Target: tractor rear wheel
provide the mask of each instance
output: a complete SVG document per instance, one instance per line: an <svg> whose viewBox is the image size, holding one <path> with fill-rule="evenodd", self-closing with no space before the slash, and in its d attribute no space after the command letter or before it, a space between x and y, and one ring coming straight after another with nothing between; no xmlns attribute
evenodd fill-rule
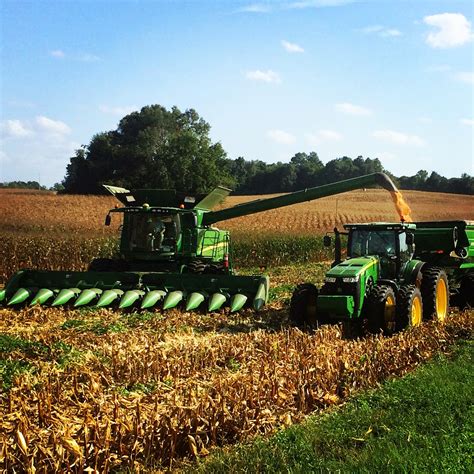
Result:
<svg viewBox="0 0 474 474"><path fill-rule="evenodd" d="M397 331L405 329L407 327L419 326L422 322L423 308L422 296L420 290L414 285L406 285L401 287L398 293L397 310Z"/></svg>
<svg viewBox="0 0 474 474"><path fill-rule="evenodd" d="M392 335L396 330L396 298L394 290L390 286L383 285L379 286L374 286L368 297L366 310L365 310L368 322L368 328L370 332L375 333L382 331L386 335Z"/></svg>
<svg viewBox="0 0 474 474"><path fill-rule="evenodd" d="M448 313L449 307L449 297L450 293L449 288L448 279L445 271L441 268L428 266L422 270L421 292L423 301L423 319L428 320L435 319L439 321L444 321Z"/></svg>
<svg viewBox="0 0 474 474"><path fill-rule="evenodd" d="M291 297L289 316L290 314L290 321L295 325L299 327L317 327L318 323L317 312L317 303L318 291L315 285L307 283L297 285Z"/></svg>
<svg viewBox="0 0 474 474"><path fill-rule="evenodd" d="M460 288L460 292L461 308L474 308L474 274L471 273L463 277L461 281Z"/></svg>

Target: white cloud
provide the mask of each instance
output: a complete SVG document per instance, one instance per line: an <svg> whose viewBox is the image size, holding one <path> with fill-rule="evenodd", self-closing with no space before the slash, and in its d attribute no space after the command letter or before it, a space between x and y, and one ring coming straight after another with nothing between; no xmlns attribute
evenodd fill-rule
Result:
<svg viewBox="0 0 474 474"><path fill-rule="evenodd" d="M304 135L309 145L314 146L320 145L322 142L329 141L338 141L342 140L343 136L339 132L331 130L320 130L315 133L308 133Z"/></svg>
<svg viewBox="0 0 474 474"><path fill-rule="evenodd" d="M285 40L282 40L281 43L283 47L287 52L292 53L303 53L304 51L304 49L300 46L297 44L289 42Z"/></svg>
<svg viewBox="0 0 474 474"><path fill-rule="evenodd" d="M254 4L251 4L243 7L238 10L238 12L257 13L266 13L271 11L271 7L267 4L258 3Z"/></svg>
<svg viewBox="0 0 474 474"><path fill-rule="evenodd" d="M474 84L474 72L459 72L454 75L454 77L456 80L470 84Z"/></svg>
<svg viewBox="0 0 474 474"><path fill-rule="evenodd" d="M350 103L339 103L335 105L335 109L340 112L348 115L361 116L368 116L373 114L372 110L368 109L368 108Z"/></svg>
<svg viewBox="0 0 474 474"><path fill-rule="evenodd" d="M380 34L380 36L385 37L397 37L402 35L401 31L397 29L391 28L390 28L383 30Z"/></svg>
<svg viewBox="0 0 474 474"><path fill-rule="evenodd" d="M33 132L28 126L27 124L19 120L13 119L11 120L5 120L1 123L0 128L2 135L6 138L20 138L28 136L32 134Z"/></svg>
<svg viewBox="0 0 474 474"><path fill-rule="evenodd" d="M64 177L66 166L75 149L79 148L80 144L70 139L71 128L62 121L54 120L44 116L38 116L33 119L27 120L5 120L0 126L5 138L11 138L2 142L2 160L9 159L9 167L4 167L2 179L6 181L38 179L39 173L47 184L51 184L60 180Z"/></svg>
<svg viewBox="0 0 474 474"><path fill-rule="evenodd" d="M353 2L356 0L303 0L299 1L294 1L283 5L284 8L291 9L299 9L314 8L329 7L333 7L342 6Z"/></svg>
<svg viewBox="0 0 474 474"><path fill-rule="evenodd" d="M99 110L104 113L118 116L122 117L134 111L138 110L138 107L133 105L131 106L115 106L100 105Z"/></svg>
<svg viewBox="0 0 474 474"><path fill-rule="evenodd" d="M278 10L287 10L298 9L300 10L310 8L336 7L352 3L357 0L302 0L300 1L282 1L264 2L249 4L235 11L239 13L269 13Z"/></svg>
<svg viewBox="0 0 474 474"><path fill-rule="evenodd" d="M65 53L62 50L58 49L59 50L54 50L50 51L50 55L53 57L57 58L62 59L65 57Z"/></svg>
<svg viewBox="0 0 474 474"><path fill-rule="evenodd" d="M82 54L78 54L74 59L84 62L93 62L100 61L100 57L97 56L89 53L80 53Z"/></svg>
<svg viewBox="0 0 474 474"><path fill-rule="evenodd" d="M93 62L100 61L100 57L96 55L88 53L66 54L62 49L58 49L49 52L50 56L59 59L66 59L75 61L86 62Z"/></svg>
<svg viewBox="0 0 474 474"><path fill-rule="evenodd" d="M56 139L58 136L62 136L70 134L71 130L69 126L63 122L51 119L45 116L37 116L33 122L29 121L23 121L14 119L6 120L1 123L1 130L5 138L17 138L30 137L34 135L38 137L49 135L54 135Z"/></svg>
<svg viewBox="0 0 474 474"><path fill-rule="evenodd" d="M280 83L281 79L277 73L271 70L264 71L258 70L252 71L247 71L246 76L247 79L252 80L270 83Z"/></svg>
<svg viewBox="0 0 474 474"><path fill-rule="evenodd" d="M460 122L461 124L469 126L473 126L474 128L474 119L461 119Z"/></svg>
<svg viewBox="0 0 474 474"><path fill-rule="evenodd" d="M68 135L71 131L70 127L62 121L57 121L44 116L38 116L35 120L37 125L40 130L49 133L57 135Z"/></svg>
<svg viewBox="0 0 474 474"><path fill-rule="evenodd" d="M425 146L425 141L416 135L411 135L391 130L377 130L372 133L372 136L380 140L398 145L402 145Z"/></svg>
<svg viewBox="0 0 474 474"><path fill-rule="evenodd" d="M429 33L426 38L427 44L434 48L450 48L464 45L469 42L474 38L474 34L471 28L471 24L463 14L457 13L443 13L424 17L423 20L425 24L435 27L437 29Z"/></svg>
<svg viewBox="0 0 474 474"><path fill-rule="evenodd" d="M382 25L372 25L361 29L360 31L365 34L376 34L381 37L397 37L402 35L401 31L397 29L393 28L388 28Z"/></svg>
<svg viewBox="0 0 474 474"><path fill-rule="evenodd" d="M289 133L282 130L278 130L274 129L275 130L269 130L266 135L269 138L277 143L281 144L288 145L295 143L296 139L296 137Z"/></svg>
<svg viewBox="0 0 474 474"><path fill-rule="evenodd" d="M323 140L338 141L342 139L342 135L339 133L335 131L331 130L319 130L318 134Z"/></svg>

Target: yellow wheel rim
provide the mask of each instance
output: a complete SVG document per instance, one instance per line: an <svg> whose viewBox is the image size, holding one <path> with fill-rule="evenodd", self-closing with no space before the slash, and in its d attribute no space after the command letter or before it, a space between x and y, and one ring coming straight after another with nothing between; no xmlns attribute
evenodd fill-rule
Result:
<svg viewBox="0 0 474 474"><path fill-rule="evenodd" d="M421 298L417 295L416 295L413 300L411 310L411 318L410 322L411 326L418 326L421 324L422 320L422 305Z"/></svg>
<svg viewBox="0 0 474 474"><path fill-rule="evenodd" d="M447 315L448 307L448 291L446 283L444 279L440 278L437 285L436 292L436 316L439 321L444 321Z"/></svg>
<svg viewBox="0 0 474 474"><path fill-rule="evenodd" d="M395 314L396 306L395 299L391 296L393 295L389 295L386 300L384 310L384 318L387 329L394 331L395 329L395 325L396 319Z"/></svg>

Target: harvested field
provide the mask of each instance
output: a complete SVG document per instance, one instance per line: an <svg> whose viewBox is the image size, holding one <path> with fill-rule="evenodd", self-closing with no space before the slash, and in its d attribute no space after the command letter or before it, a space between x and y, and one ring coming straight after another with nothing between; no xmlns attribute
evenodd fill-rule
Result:
<svg viewBox="0 0 474 474"><path fill-rule="evenodd" d="M119 223L117 218L109 229L103 226L104 218L108 210L114 207L117 202L113 197L62 195L47 192L0 189L0 213L2 217L1 232L75 233L85 234L89 237L94 236L114 235ZM388 191L377 189L368 189L344 193L339 195L264 212L256 216L247 216L226 221L221 227L244 232L255 230L262 232L262 222L265 222L264 233L298 233L309 234L331 230L336 225L341 225L348 222L362 222L399 220ZM474 219L474 196L412 191L405 191L403 195L411 208L414 220ZM270 197L271 196L230 196L223 207L228 207L255 199Z"/></svg>
<svg viewBox="0 0 474 474"><path fill-rule="evenodd" d="M21 368L14 377L6 378L12 388L1 395L0 421L0 458L8 471L35 470L41 472L94 469L102 473L116 467L172 466L178 459L205 456L211 447L230 443L300 421L307 414L341 402L355 391L375 385L388 377L402 375L437 352L445 350L459 337L473 336L474 312L452 314L445 325L430 323L390 338L370 337L355 341L344 340L338 327L324 327L312 335L286 328L284 314L274 307L260 315L260 330L251 330L255 323L250 315L228 318L218 314L204 316L186 313L123 315L106 311L89 312L31 309L19 312L0 310L0 351L3 357L3 377L16 366Z"/></svg>
<svg viewBox="0 0 474 474"><path fill-rule="evenodd" d="M15 311L0 308L0 464L8 472L106 472L113 470L171 468L181 461L206 456L212 447L230 444L258 434L265 434L303 419L308 413L338 404L360 389L374 386L389 377L403 375L439 351L447 351L457 338L473 338L474 311L452 312L445 324L431 322L389 338L371 335L355 341L343 338L339 327L324 327L311 334L288 326L287 302L296 283L305 280L321 284L328 263L329 257L321 243L321 233L347 221L397 220L397 214L386 191L367 190L324 199L226 222L221 227L233 230L242 265L280 265L267 269L272 282L271 303L259 315L246 311L234 316L223 311L209 314L177 312L120 312L90 309L78 310L31 307ZM118 218L112 228L103 227L104 215L116 202L110 197L59 196L41 192L0 190L2 222L0 232L0 285L15 271L23 267L51 269L83 269L94 256L114 254ZM408 192L403 195L412 207L414 220L445 219L474 219L474 197ZM229 198L229 206L252 198L248 197Z"/></svg>

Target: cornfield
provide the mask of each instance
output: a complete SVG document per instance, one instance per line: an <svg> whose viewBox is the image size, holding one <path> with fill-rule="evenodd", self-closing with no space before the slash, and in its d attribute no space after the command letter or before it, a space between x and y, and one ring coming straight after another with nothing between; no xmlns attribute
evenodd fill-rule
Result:
<svg viewBox="0 0 474 474"><path fill-rule="evenodd" d="M444 324L431 322L392 337L370 336L355 340L344 339L340 327L323 327L310 334L288 327L286 303L295 284L303 278L320 284L330 256L322 244L322 233L346 222L397 219L397 213L384 191L370 189L267 212L257 217L247 216L220 224L233 232L235 261L244 273L252 266L268 266L272 283L271 302L262 313L241 312L238 316L221 313L203 314L179 312L118 312L88 309L76 310L30 307L17 312L0 308L0 467L7 472L100 472L173 468L179 461L206 456L213 447L227 445L301 421L308 414L342 402L356 391L374 386L390 377L403 375L439 351L447 351L457 338L473 337L474 311L453 312ZM0 211L2 218L0 233L0 285L22 267L56 270L82 270L96 256L113 256L117 251L118 218L110 229L102 227L104 215L115 203L113 198L65 196L27 191L1 190ZM444 219L474 219L474 197L410 192L403 193L412 208L414 220ZM236 196L225 203L230 206L251 198Z"/></svg>
<svg viewBox="0 0 474 474"><path fill-rule="evenodd" d="M117 242L119 219L114 219L111 227L103 227L104 216L116 203L114 197L57 195L53 193L21 190L0 189L0 214L2 218L0 233L0 285L21 268L40 268L54 270L83 270L94 257L110 257L118 250ZM236 267L282 265L330 259L330 254L322 245L321 234L347 222L357 222L398 220L397 212L387 192L383 190L370 189L365 191L355 191L310 202L264 212L257 216L246 216L221 223L220 227L232 230L235 256ZM403 193L411 207L414 220L474 219L474 197L446 194L409 191ZM231 206L254 199L255 196L230 196L223 207Z"/></svg>
<svg viewBox="0 0 474 474"><path fill-rule="evenodd" d="M0 411L0 458L7 471L47 472L73 470L77 472L106 472L116 468L172 467L178 459L206 456L211 447L235 442L256 434L264 434L299 421L308 413L339 403L358 390L373 386L390 376L401 376L437 352L446 350L458 337L472 336L474 321L473 312L452 315L445 325L430 323L390 338L375 336L353 341L344 340L338 327L324 327L311 335L295 329L267 330L247 330L246 315L224 322L219 315L213 322L207 317L176 312L164 318L160 314L119 316L106 311L91 314L74 311L44 310L32 308L18 313L0 311L2 334L0 350L6 358L2 367L4 379L9 367L22 364L21 370L8 380L11 388L3 393ZM282 318L279 309L270 310L262 317L268 321Z"/></svg>

